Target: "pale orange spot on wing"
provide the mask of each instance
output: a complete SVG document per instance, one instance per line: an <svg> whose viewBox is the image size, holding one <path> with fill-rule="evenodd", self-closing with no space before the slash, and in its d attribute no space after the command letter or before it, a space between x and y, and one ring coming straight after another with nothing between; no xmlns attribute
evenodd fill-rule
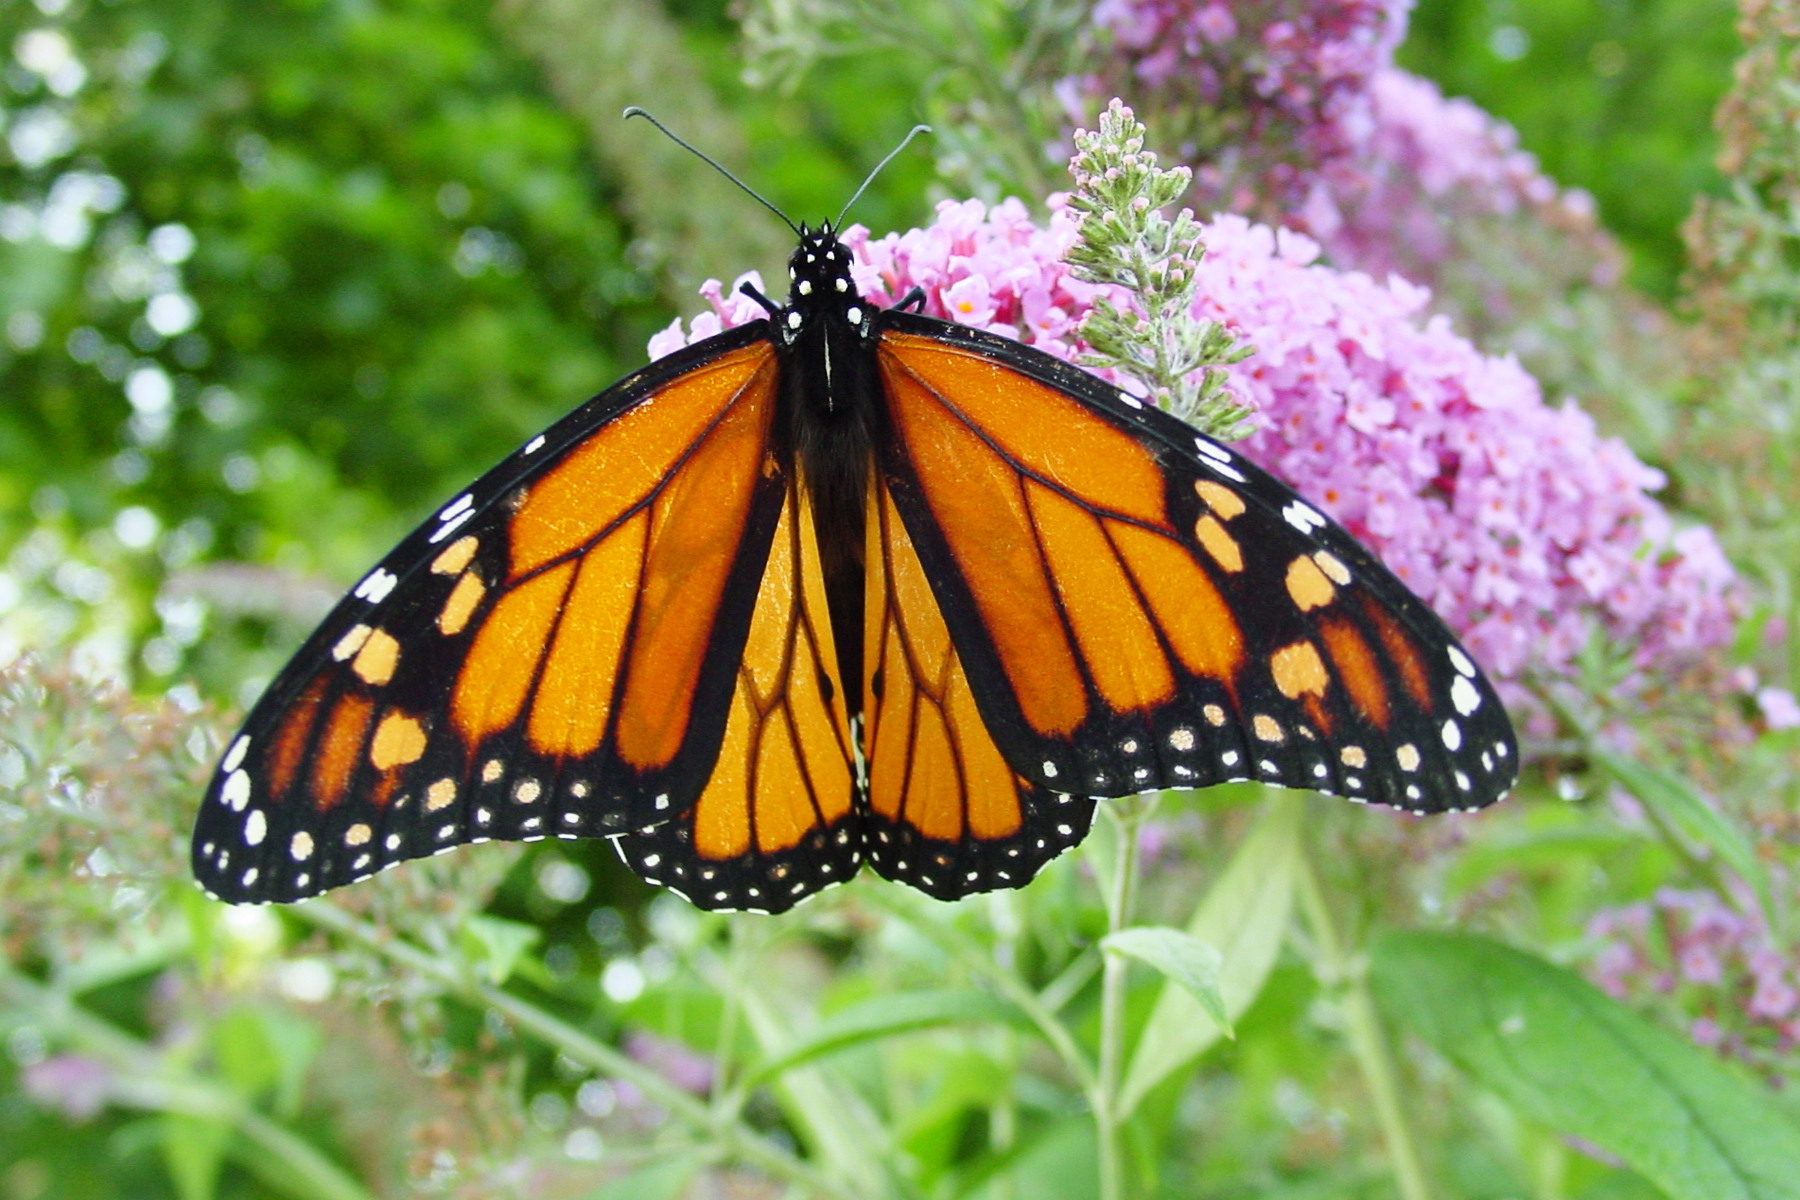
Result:
<svg viewBox="0 0 1800 1200"><path fill-rule="evenodd" d="M728 354L681 377L597 431L534 484L509 525L513 579L556 558L579 549L647 497L743 391L768 392L773 376L773 346L760 342Z"/></svg>
<svg viewBox="0 0 1800 1200"><path fill-rule="evenodd" d="M533 703L528 730L533 745L546 755L581 756L596 750L604 735L611 709L620 657L629 626L648 518L640 512L585 555L563 610Z"/></svg>
<svg viewBox="0 0 1800 1200"><path fill-rule="evenodd" d="M882 360L892 400L891 410L924 490L926 501L972 594L1025 719L1039 734L1064 735L1078 726L1088 713L1084 685L1035 542L1016 472L888 354ZM1050 425L1050 413L1036 413L1020 419ZM902 594L901 606L909 615L915 608Z"/></svg>
<svg viewBox="0 0 1800 1200"><path fill-rule="evenodd" d="M1242 570L1243 562L1241 550L1237 543L1213 515L1205 515L1196 522L1195 535L1200 544L1220 567L1228 572L1235 573Z"/></svg>
<svg viewBox="0 0 1800 1200"><path fill-rule="evenodd" d="M1374 653L1357 629L1348 620L1328 618L1321 623L1327 651L1357 710L1378 728L1386 730L1390 719L1390 710L1386 687Z"/></svg>
<svg viewBox="0 0 1800 1200"><path fill-rule="evenodd" d="M1272 656L1270 662L1273 679L1279 691L1290 699L1298 699L1302 694L1323 695L1328 683L1328 677L1322 660L1311 641L1300 641L1277 650Z"/></svg>
<svg viewBox="0 0 1800 1200"><path fill-rule="evenodd" d="M1243 635L1225 599L1203 569L1174 540L1117 521L1108 528L1131 570L1132 576L1149 601L1157 624L1186 668L1194 674L1222 681L1231 680L1244 658Z"/></svg>
<svg viewBox="0 0 1800 1200"><path fill-rule="evenodd" d="M519 714L575 569L574 562L565 562L514 588L499 600L476 635L453 691L451 710L455 724L471 748L487 736L508 727Z"/></svg>
<svg viewBox="0 0 1800 1200"><path fill-rule="evenodd" d="M1196 492L1211 510L1224 520L1230 520L1242 514L1245 510L1245 502L1237 493L1224 486L1214 482L1202 480L1195 483Z"/></svg>
<svg viewBox="0 0 1800 1200"><path fill-rule="evenodd" d="M390 681L397 666L399 654L399 645L396 639L383 630L372 630L367 636L352 663L352 668L363 681L372 686L381 686Z"/></svg>
<svg viewBox="0 0 1800 1200"><path fill-rule="evenodd" d="M1318 564L1311 557L1299 556L1290 562L1286 575L1286 586L1292 601L1304 612L1330 604L1335 597L1335 588Z"/></svg>
<svg viewBox="0 0 1800 1200"><path fill-rule="evenodd" d="M440 612L437 623L440 632L447 636L459 634L466 626L474 611L486 594L485 583L473 572L468 572L459 578Z"/></svg>
<svg viewBox="0 0 1800 1200"><path fill-rule="evenodd" d="M1030 509L1068 619L1084 661L1100 693L1113 710L1122 712L1148 708L1167 699L1174 691L1174 678L1154 629L1096 517L1034 482L1026 488Z"/></svg>
<svg viewBox="0 0 1800 1200"><path fill-rule="evenodd" d="M423 755L427 742L423 726L417 718L398 711L389 711L378 724L370 746L370 761L377 769L385 772L394 767L412 764Z"/></svg>
<svg viewBox="0 0 1800 1200"><path fill-rule="evenodd" d="M628 651L625 686L617 723L617 744L621 758L640 769L664 766L674 757L686 733L695 689L728 576L738 553L761 471L774 404L772 366L759 377L759 387L731 407L669 482L652 506L648 548L641 578L637 622Z"/></svg>
<svg viewBox="0 0 1800 1200"><path fill-rule="evenodd" d="M328 809L342 799L356 765L362 754L364 741L374 710L374 701L357 695L347 695L341 698L329 717L314 756L314 769L311 784L312 794L320 809Z"/></svg>
<svg viewBox="0 0 1800 1200"><path fill-rule="evenodd" d="M433 561L430 568L433 573L445 575L452 575L462 571L472 559L478 547L478 539L473 536L465 536L453 542L441 552Z"/></svg>

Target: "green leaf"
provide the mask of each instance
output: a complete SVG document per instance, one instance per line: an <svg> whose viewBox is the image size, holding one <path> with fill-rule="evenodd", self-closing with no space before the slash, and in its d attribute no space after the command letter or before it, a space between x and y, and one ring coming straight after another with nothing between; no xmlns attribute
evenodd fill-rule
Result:
<svg viewBox="0 0 1800 1200"><path fill-rule="evenodd" d="M920 1029L963 1023L1029 1025L1015 1007L990 994L971 991L937 991L881 996L850 1006L824 1019L808 1034L750 1070L743 1083L750 1087L799 1065L856 1045Z"/></svg>
<svg viewBox="0 0 1800 1200"><path fill-rule="evenodd" d="M589 1194L585 1200L674 1200L683 1195L689 1182L701 1164L691 1158L667 1160L646 1166L623 1177L611 1181Z"/></svg>
<svg viewBox="0 0 1800 1200"><path fill-rule="evenodd" d="M504 983L511 975L520 958L540 937L540 931L532 926L476 913L466 919L461 929L463 949L470 959L484 970L490 982L496 985Z"/></svg>
<svg viewBox="0 0 1800 1200"><path fill-rule="evenodd" d="M1213 946L1180 930L1167 927L1139 926L1118 931L1102 939L1103 948L1121 953L1147 964L1183 987L1195 997L1227 1037L1235 1038L1220 987L1222 956Z"/></svg>
<svg viewBox="0 0 1800 1200"><path fill-rule="evenodd" d="M1771 911L1767 877L1752 848L1735 826L1680 777L1598 748L1588 748L1593 758L1632 794L1692 840L1708 847L1755 890L1766 914Z"/></svg>
<svg viewBox="0 0 1800 1200"><path fill-rule="evenodd" d="M224 1120L178 1113L167 1113L160 1120L164 1161L181 1200L211 1200L215 1193L220 1169L232 1132L232 1125Z"/></svg>
<svg viewBox="0 0 1800 1200"><path fill-rule="evenodd" d="M1269 796L1267 811L1236 852L1228 866L1200 904L1185 931L1221 952L1219 986L1228 1020L1236 1022L1259 994L1278 955L1291 911L1298 854L1299 819L1304 798L1278 793ZM1173 1073L1184 1068L1221 1036L1221 1026L1205 1017L1199 1001L1182 986L1165 986L1137 1043L1121 1091L1122 1113L1131 1113L1146 1094Z"/></svg>
<svg viewBox="0 0 1800 1200"><path fill-rule="evenodd" d="M1489 939L1458 934L1395 931L1378 937L1371 948L1373 992L1388 1020L1410 1028L1482 1086L1498 1095L1521 1115L1565 1135L1581 1138L1618 1157L1674 1200L1800 1200L1800 1130L1766 1092L1685 1040L1648 1022L1566 969Z"/></svg>

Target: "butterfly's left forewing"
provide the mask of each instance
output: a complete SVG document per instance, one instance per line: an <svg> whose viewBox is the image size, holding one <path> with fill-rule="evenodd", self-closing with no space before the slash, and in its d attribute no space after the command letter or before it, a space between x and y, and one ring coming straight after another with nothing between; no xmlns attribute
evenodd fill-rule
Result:
<svg viewBox="0 0 1800 1200"><path fill-rule="evenodd" d="M362 877L386 865L472 841L606 834L670 819L691 806L708 779L727 721L727 698L750 622L752 604L788 486L770 452L778 366L759 328L745 328L665 360L610 389L510 457L409 537L343 600L259 701L224 756L196 820L192 864L203 887L230 901L295 900Z"/></svg>
<svg viewBox="0 0 1800 1200"><path fill-rule="evenodd" d="M1247 460L1065 363L999 338L907 313L889 312L878 345L886 435L878 441L881 473L915 545L994 741L1015 771L1043 787L1100 796L1249 779L1426 811L1479 807L1501 797L1516 775L1516 743L1498 696L1441 622L1345 531Z"/></svg>

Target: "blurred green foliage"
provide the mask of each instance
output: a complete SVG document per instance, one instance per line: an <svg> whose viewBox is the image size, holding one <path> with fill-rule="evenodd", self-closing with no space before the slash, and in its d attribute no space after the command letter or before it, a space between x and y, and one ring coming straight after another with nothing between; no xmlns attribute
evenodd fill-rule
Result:
<svg viewBox="0 0 1800 1200"><path fill-rule="evenodd" d="M773 920L707 915L639 883L601 841L482 849L414 863L309 907L225 910L194 893L186 876L186 823L231 721L337 590L442 498L544 424L633 366L704 275L777 267L782 227L616 110L640 102L719 155L797 220L829 216L915 120L957 118L933 150L897 160L852 215L880 231L918 224L938 190L1034 185L1038 134L995 116L1042 83L1062 44L1009 45L1022 29L1057 29L1078 6L985 4L966 44L936 46L955 15L932 9L909 52L829 53L816 29L786 87L749 87L737 27L724 0L264 0L5 0L0 13L0 546L0 660L23 644L46 654L0 674L0 1197L652 1196L701 1195L1092 1197L1096 1150L1083 1076L1101 1032L1102 852L1059 860L1030 889L941 906L869 879ZM1131 1177L1144 1196L1375 1197L1397 1194L1385 1071L1438 1197L1649 1198L1640 1148L1684 1135L1617 1103L1594 1154L1501 1070L1509 1009L1461 1040L1470 986L1423 988L1434 978L1510 972L1493 1002L1534 1001L1530 1049L1554 1067L1600 1025L1651 1048L1582 1081L1634 1100L1634 1071L1671 1063L1706 1085L1710 1113L1781 1146L1795 1115L1732 1067L1694 1068L1624 1006L1572 983L1545 959L1580 960L1593 912L1717 877L1728 851L1791 860L1797 739L1709 705L1708 681L1664 681L1665 715L1605 711L1717 797L1723 817L1670 831L1619 817L1573 733L1550 744L1522 799L1470 821L1412 825L1242 787L1169 798L1151 838L1140 916L1216 943L1235 1040L1156 1032L1186 1001L1140 968L1128 987ZM1670 296L1682 264L1676 228L1697 189L1719 190L1706 123L1736 53L1727 6L1698 0L1425 2L1402 60L1513 122L1553 176L1593 190L1646 288ZM1726 494L1748 451L1778 468L1792 444L1791 314L1783 307L1715 357L1730 400L1683 414L1664 389L1631 396L1639 441L1667 460L1689 427L1706 433L1708 494ZM1789 579L1800 556L1773 492L1748 515L1718 500L1727 544L1754 528L1761 575ZM1782 190L1719 215L1773 230L1744 286L1764 298L1793 286ZM1384 926L1445 923L1482 929L1542 958L1472 938L1441 946L1374 936ZM69 672L71 654L128 671L135 695ZM1800 654L1791 594L1761 599ZM1377 1008L1421 1040L1383 1038ZM811 4L761 6L802 23Z"/></svg>
<svg viewBox="0 0 1800 1200"><path fill-rule="evenodd" d="M1685 257L1679 229L1698 193L1723 191L1710 120L1730 81L1730 65L1742 48L1733 31L1734 8L1724 0L1421 0L1410 16L1410 32L1397 57L1401 65L1438 82L1448 95L1464 95L1517 128L1522 144L1561 185L1585 188L1596 197L1602 222L1629 247L1632 284L1665 301L1674 298Z"/></svg>

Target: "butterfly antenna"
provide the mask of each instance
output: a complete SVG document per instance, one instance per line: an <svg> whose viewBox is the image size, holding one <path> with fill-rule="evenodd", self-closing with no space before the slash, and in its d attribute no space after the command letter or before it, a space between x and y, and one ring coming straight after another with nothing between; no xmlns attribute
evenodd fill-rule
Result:
<svg viewBox="0 0 1800 1200"><path fill-rule="evenodd" d="M706 163L782 220L799 237L801 231L782 211L746 184L721 164L672 132L653 115L644 109L635 105L626 107L622 115L626 119L636 116L645 118L668 138Z"/></svg>
<svg viewBox="0 0 1800 1200"><path fill-rule="evenodd" d="M850 209L873 181L891 161L903 151L919 134L932 132L931 126L919 124L913 127L900 144L879 162L845 205L833 227L834 230L842 230L844 218Z"/></svg>

